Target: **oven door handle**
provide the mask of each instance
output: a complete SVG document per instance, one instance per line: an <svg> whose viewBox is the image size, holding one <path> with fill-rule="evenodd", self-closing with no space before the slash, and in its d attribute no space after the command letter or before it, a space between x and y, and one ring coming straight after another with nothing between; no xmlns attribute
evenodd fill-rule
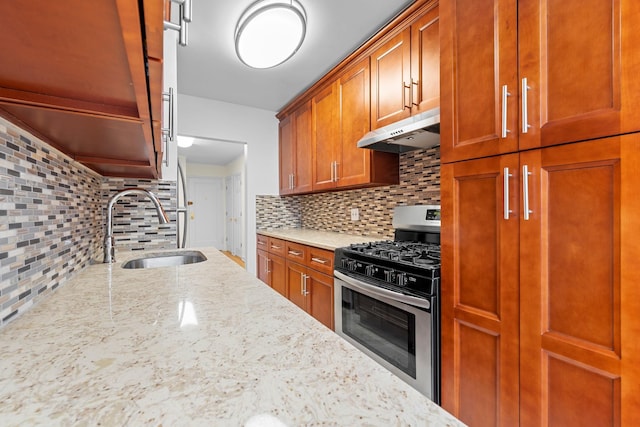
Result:
<svg viewBox="0 0 640 427"><path fill-rule="evenodd" d="M389 290L354 279L338 271L333 270L335 277L349 285L362 291L406 304L422 308L429 309L431 308L431 301L394 292Z"/></svg>

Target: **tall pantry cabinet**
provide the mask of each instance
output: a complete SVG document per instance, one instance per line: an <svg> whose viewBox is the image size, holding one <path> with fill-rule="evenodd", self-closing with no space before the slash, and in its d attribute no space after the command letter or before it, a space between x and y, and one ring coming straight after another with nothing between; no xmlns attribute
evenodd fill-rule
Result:
<svg viewBox="0 0 640 427"><path fill-rule="evenodd" d="M471 426L529 426L640 425L640 288L640 270L635 265L640 257L640 220L637 190L640 186L640 50L636 47L640 41L640 2L631 0L545 1L444 0L440 2L442 80L441 103L441 137L443 226L442 233L443 278L442 291L442 406Z"/></svg>

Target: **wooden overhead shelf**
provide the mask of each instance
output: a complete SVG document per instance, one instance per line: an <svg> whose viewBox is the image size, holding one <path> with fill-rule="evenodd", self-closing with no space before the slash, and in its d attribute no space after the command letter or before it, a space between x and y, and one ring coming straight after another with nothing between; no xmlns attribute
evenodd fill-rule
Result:
<svg viewBox="0 0 640 427"><path fill-rule="evenodd" d="M33 0L28 7L17 2L6 3L0 18L3 33L2 56L5 60L0 68L0 115L31 132L46 142L102 175L148 178L158 178L160 169L157 159L161 158L161 137L152 124L160 121L161 111L163 1L144 0L142 7L128 0L75 0L64 2L52 2L48 0ZM147 45L151 46L152 58L146 53ZM151 74L147 72L149 62L153 62Z"/></svg>

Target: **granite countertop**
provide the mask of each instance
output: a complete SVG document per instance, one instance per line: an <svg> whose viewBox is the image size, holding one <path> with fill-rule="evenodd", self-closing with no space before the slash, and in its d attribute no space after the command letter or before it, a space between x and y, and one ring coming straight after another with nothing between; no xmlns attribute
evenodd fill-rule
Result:
<svg viewBox="0 0 640 427"><path fill-rule="evenodd" d="M121 269L122 262L142 254L117 251L118 263L113 265L97 264L89 267L21 317L0 330L2 353L0 364L0 417L3 426L47 425L166 426L241 426L257 416L272 416L289 426L311 425L350 426L459 426L460 422L230 260L215 249L206 249L207 262L182 266L134 270Z"/></svg>
<svg viewBox="0 0 640 427"><path fill-rule="evenodd" d="M321 248L329 250L334 250L340 247L344 247L354 243L364 243L376 241L385 240L385 238L378 236L354 235L336 232L321 231L301 228L291 228L289 229L275 229L271 230L259 229L256 232L263 235Z"/></svg>

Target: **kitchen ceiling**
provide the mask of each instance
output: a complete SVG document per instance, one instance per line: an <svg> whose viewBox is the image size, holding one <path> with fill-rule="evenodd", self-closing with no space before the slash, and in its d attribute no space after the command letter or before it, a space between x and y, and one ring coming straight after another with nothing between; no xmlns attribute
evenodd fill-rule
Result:
<svg viewBox="0 0 640 427"><path fill-rule="evenodd" d="M236 56L234 44L234 33L236 24L242 13L255 0L193 0L193 20L189 25L189 46L178 48L178 93L274 111L278 111L322 76L374 34L389 21L414 1L412 0L388 0L382 1L360 0L300 0L308 16L306 38L298 52L288 61L271 69L252 69L243 64Z"/></svg>

